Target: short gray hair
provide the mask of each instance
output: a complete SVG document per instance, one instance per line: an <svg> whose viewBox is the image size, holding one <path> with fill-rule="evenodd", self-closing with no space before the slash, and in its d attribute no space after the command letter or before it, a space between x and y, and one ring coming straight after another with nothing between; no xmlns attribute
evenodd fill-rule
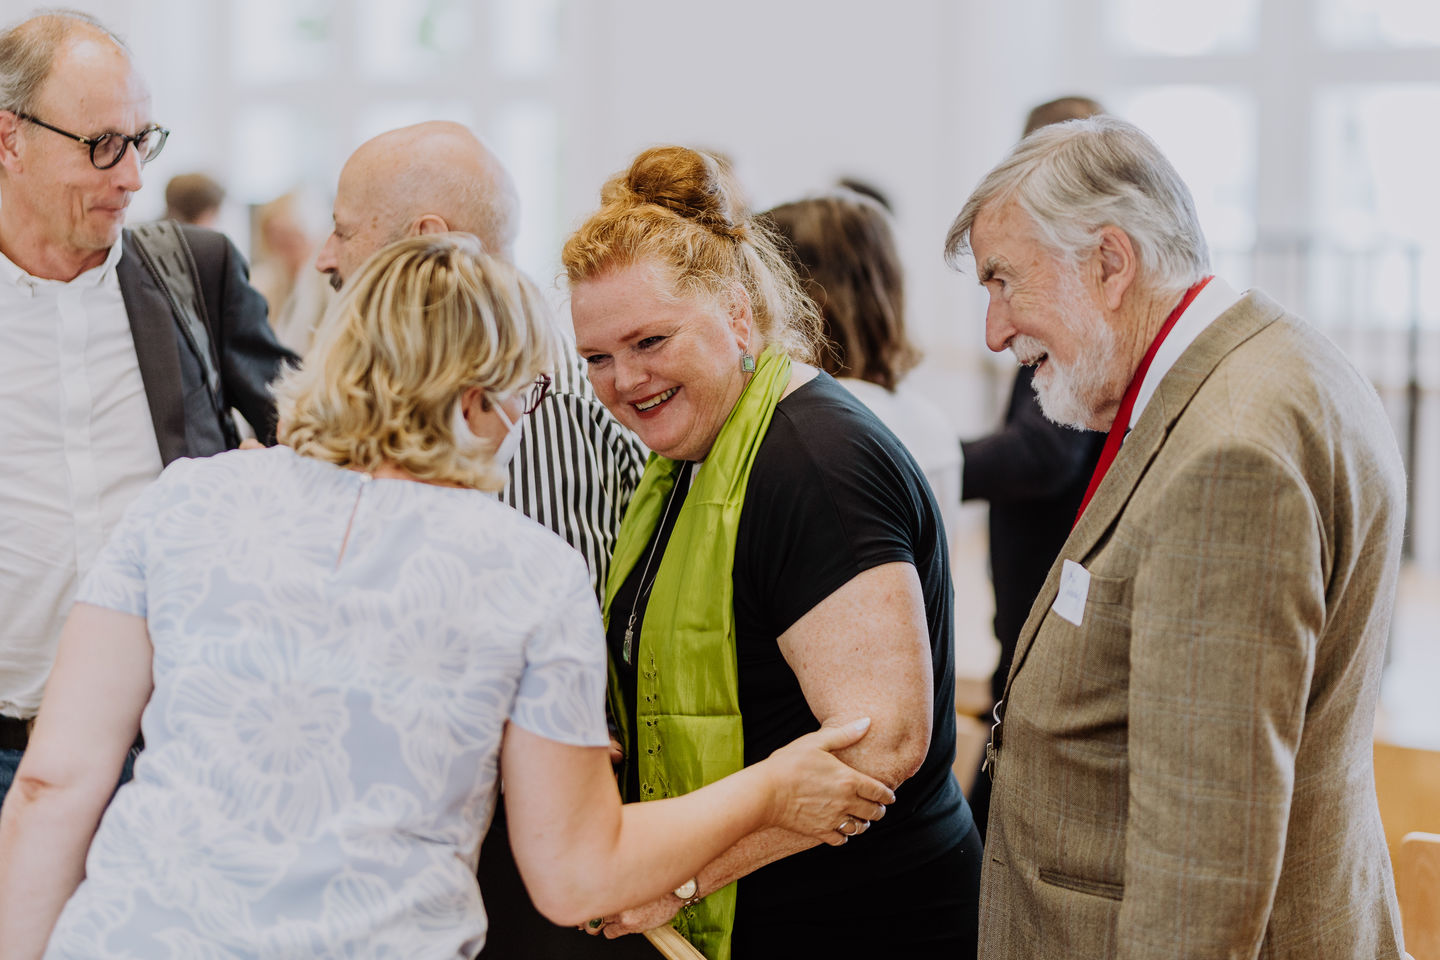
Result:
<svg viewBox="0 0 1440 960"><path fill-rule="evenodd" d="M1139 258L1139 279L1146 288L1155 292L1186 288L1210 273L1209 254L1190 191L1151 138L1134 125L1107 115L1046 126L1023 139L998 166L988 173L963 206L946 236L946 261L954 268L969 251L970 232L983 207L1012 200L1035 222L1044 243L1059 257L1072 262L1097 247L1103 227L1116 226L1129 236Z"/></svg>
<svg viewBox="0 0 1440 960"><path fill-rule="evenodd" d="M0 33L0 109L21 113L31 113L40 87L49 75L58 51L76 32L89 32L108 38L128 54L128 49L122 40L94 17L81 11L66 9L50 9L11 26Z"/></svg>

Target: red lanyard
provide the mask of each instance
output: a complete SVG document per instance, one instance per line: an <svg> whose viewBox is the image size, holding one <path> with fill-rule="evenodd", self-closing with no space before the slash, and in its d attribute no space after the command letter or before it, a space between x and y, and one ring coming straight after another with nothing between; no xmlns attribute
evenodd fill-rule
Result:
<svg viewBox="0 0 1440 960"><path fill-rule="evenodd" d="M1170 314L1152 342L1132 378L1123 396L1119 409L1106 438L1101 454L1076 516L1075 523L1078 522L1117 455L1130 426L1130 421L1139 392L1149 368L1160 347L1181 316L1212 277L1208 276L1189 288L1180 302Z"/></svg>

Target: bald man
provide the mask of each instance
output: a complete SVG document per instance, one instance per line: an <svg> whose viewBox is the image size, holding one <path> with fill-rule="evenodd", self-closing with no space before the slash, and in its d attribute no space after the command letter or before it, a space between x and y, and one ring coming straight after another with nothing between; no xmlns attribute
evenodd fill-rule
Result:
<svg viewBox="0 0 1440 960"><path fill-rule="evenodd" d="M371 253L402 237L454 230L475 234L489 253L510 259L517 230L518 201L509 173L468 128L456 123L433 121L386 132L361 145L342 169L334 206L334 228L317 257L316 268L328 274L336 290Z"/></svg>
<svg viewBox="0 0 1440 960"><path fill-rule="evenodd" d="M519 206L512 180L500 162L469 129L457 123L433 121L385 132L361 145L343 167L334 203L333 229L317 257L316 265L338 290L370 255L398 238L457 230L475 235L489 253L509 260L512 254ZM566 539L585 556L598 595L603 588L619 520L643 468L645 452L631 433L619 425L596 399L574 353L555 358L555 383L539 410L526 419L520 448L510 467L510 480L501 498Z"/></svg>

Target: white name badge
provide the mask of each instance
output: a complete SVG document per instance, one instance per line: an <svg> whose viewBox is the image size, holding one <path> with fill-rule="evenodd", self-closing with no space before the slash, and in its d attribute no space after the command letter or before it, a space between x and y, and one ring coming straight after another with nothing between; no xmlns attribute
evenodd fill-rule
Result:
<svg viewBox="0 0 1440 960"><path fill-rule="evenodd" d="M1063 562L1058 593L1051 609L1059 616L1077 626L1081 626L1090 582L1090 573L1081 565L1066 558Z"/></svg>

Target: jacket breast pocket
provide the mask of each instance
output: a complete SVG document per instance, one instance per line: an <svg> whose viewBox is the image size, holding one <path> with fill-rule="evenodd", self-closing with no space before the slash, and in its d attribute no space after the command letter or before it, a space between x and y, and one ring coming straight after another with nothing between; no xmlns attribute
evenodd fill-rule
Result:
<svg viewBox="0 0 1440 960"><path fill-rule="evenodd" d="M1133 580L1128 577L1108 577L1091 573L1086 603L1087 608L1113 608L1117 606L1129 607L1132 595L1131 590Z"/></svg>
<svg viewBox="0 0 1440 960"><path fill-rule="evenodd" d="M1084 590L1082 605L1073 593L1067 598L1063 580L1060 592L1049 606L1042 629L1059 630L1063 633L1120 627L1127 630L1133 595L1133 579L1129 577L1112 577L1090 572ZM1077 624L1074 615L1077 611L1080 615Z"/></svg>

